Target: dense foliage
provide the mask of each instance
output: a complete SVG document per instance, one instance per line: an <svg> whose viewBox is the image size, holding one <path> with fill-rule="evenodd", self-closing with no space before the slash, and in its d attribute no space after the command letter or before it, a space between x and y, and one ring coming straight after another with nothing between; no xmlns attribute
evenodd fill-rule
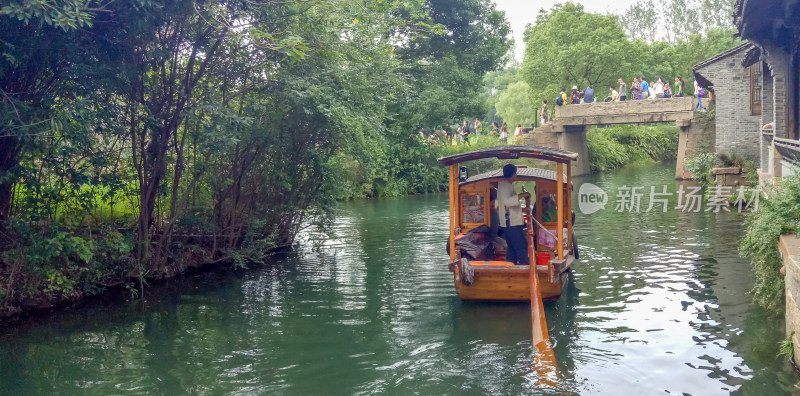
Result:
<svg viewBox="0 0 800 396"><path fill-rule="evenodd" d="M781 313L784 309L785 282L780 270L782 263L777 247L780 235L790 233L797 234L800 230L800 179L796 176L783 177L780 186L769 192L768 197L760 196L758 210L749 215L746 222L746 232L739 249L742 254L752 259L754 268L755 284L753 291L755 301L773 313Z"/></svg>
<svg viewBox="0 0 800 396"><path fill-rule="evenodd" d="M734 0L671 0L663 2L656 2L652 0L642 0L628 7L625 12L618 16L620 23L627 34L631 39L652 42L657 40L677 43L681 40L685 40L693 35L699 35L711 30L729 30L734 28L731 16L733 12Z"/></svg>
<svg viewBox="0 0 800 396"><path fill-rule="evenodd" d="M420 139L416 132L423 126L428 131L486 114L482 77L501 66L510 44L506 19L488 0L368 2L305 0L249 2L128 0L119 2L15 0L0 7L0 278L0 314L21 306L91 294L108 286L175 274L203 262L260 260L272 249L293 244L301 227L325 223L337 197L393 195L439 190L445 178L435 159L454 147Z"/></svg>
<svg viewBox="0 0 800 396"><path fill-rule="evenodd" d="M528 127L535 123L538 125L536 119L539 113L536 110L536 104L532 103L528 94L530 90L529 85L521 80L509 85L507 89L501 92L497 97L495 105L497 116L502 118L502 120L508 124L510 131L517 125Z"/></svg>
<svg viewBox="0 0 800 396"><path fill-rule="evenodd" d="M645 160L656 161L674 159L677 153L679 130L675 125L628 125L610 126L603 128L593 128L587 131L587 141L591 170L595 172L617 168L626 164Z"/></svg>
<svg viewBox="0 0 800 396"><path fill-rule="evenodd" d="M698 182L704 187L713 185L715 178L713 172L713 168L720 168L737 167L741 169L745 178L749 184L754 186L758 184L757 164L754 160L747 158L742 158L719 153L701 152L687 157L684 163L684 168L692 174L692 179Z"/></svg>
<svg viewBox="0 0 800 396"><path fill-rule="evenodd" d="M688 85L686 93L691 93L692 66L741 43L732 28L702 29L700 33L681 36L671 41L643 41L636 36L629 37L616 17L585 12L582 5L568 2L562 5L558 4L550 10L541 10L534 23L525 32L526 55L521 67L521 77L530 87L531 104L540 105L542 98L552 102L563 87L568 90L574 85L583 88L589 85L594 86L596 98L602 99L608 94L610 86L618 86L619 77L630 87L634 77L644 77L650 81L660 77L671 83L676 76L682 76ZM672 30L669 25L649 26L650 30ZM656 17L660 18L661 12L655 12Z"/></svg>
<svg viewBox="0 0 800 396"><path fill-rule="evenodd" d="M540 11L535 23L525 31L526 54L522 67L522 78L531 87L532 97L539 102L543 99L553 100L563 87L568 90L573 85L585 87L589 84L596 88L599 96L605 92L599 87L615 83L617 78L628 75L622 73L631 69L634 62L638 64L637 51L633 50L634 45L627 40L624 32L614 16L588 13L583 10L583 6L568 2L563 5L557 5L549 12Z"/></svg>
<svg viewBox="0 0 800 396"><path fill-rule="evenodd" d="M483 79L483 90L482 94L488 110L484 121L489 124L496 122L501 126L503 121L501 116L497 114L496 105L497 101L510 85L520 81L519 74L519 67L515 62L510 65L500 70L487 73ZM529 107L524 107L528 111Z"/></svg>

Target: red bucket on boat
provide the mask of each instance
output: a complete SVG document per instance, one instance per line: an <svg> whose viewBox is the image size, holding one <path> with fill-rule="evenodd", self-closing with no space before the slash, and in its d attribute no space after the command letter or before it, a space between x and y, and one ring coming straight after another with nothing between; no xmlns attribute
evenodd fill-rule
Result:
<svg viewBox="0 0 800 396"><path fill-rule="evenodd" d="M551 256L548 252L543 254L536 254L536 261L537 267L547 267L548 264L550 260Z"/></svg>

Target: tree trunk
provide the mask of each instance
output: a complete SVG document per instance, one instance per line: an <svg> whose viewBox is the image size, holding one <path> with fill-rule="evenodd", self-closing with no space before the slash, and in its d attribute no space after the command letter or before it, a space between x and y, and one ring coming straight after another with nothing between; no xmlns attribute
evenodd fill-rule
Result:
<svg viewBox="0 0 800 396"><path fill-rule="evenodd" d="M0 229L3 229L3 224L10 214L13 204L12 200L13 196L13 189L17 179L9 174L18 163L18 157L20 149L20 137L5 133L0 136Z"/></svg>

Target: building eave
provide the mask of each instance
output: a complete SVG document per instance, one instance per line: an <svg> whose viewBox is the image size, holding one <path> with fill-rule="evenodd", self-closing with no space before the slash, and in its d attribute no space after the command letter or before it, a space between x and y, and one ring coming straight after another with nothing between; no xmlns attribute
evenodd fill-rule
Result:
<svg viewBox="0 0 800 396"><path fill-rule="evenodd" d="M742 51L750 51L754 48L758 48L750 42L746 42L740 45L723 52L703 61L693 66L693 71L695 78L700 86L708 88L713 87L713 82L703 75L702 69L719 61L727 58Z"/></svg>
<svg viewBox="0 0 800 396"><path fill-rule="evenodd" d="M744 50L749 50L755 46L749 42L744 43L739 45L705 60L693 66L693 72L697 73L702 68L717 62L727 57L737 53Z"/></svg>

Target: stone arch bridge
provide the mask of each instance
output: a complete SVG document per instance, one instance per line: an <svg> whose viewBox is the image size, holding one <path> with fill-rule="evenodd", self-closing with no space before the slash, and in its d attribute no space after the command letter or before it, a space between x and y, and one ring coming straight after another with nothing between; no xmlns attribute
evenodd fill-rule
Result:
<svg viewBox="0 0 800 396"><path fill-rule="evenodd" d="M656 123L673 122L681 129L677 156L676 179L683 179L692 177L682 168L685 156L699 152L703 147L703 142L709 139L714 142L713 128L707 128L704 122L696 119L694 109L696 99L691 97L617 102L603 102L587 104L555 106L555 118L529 134L524 143L571 151L579 154L579 160L572 165L572 175L584 175L590 173L586 135L588 127L598 125Z"/></svg>

